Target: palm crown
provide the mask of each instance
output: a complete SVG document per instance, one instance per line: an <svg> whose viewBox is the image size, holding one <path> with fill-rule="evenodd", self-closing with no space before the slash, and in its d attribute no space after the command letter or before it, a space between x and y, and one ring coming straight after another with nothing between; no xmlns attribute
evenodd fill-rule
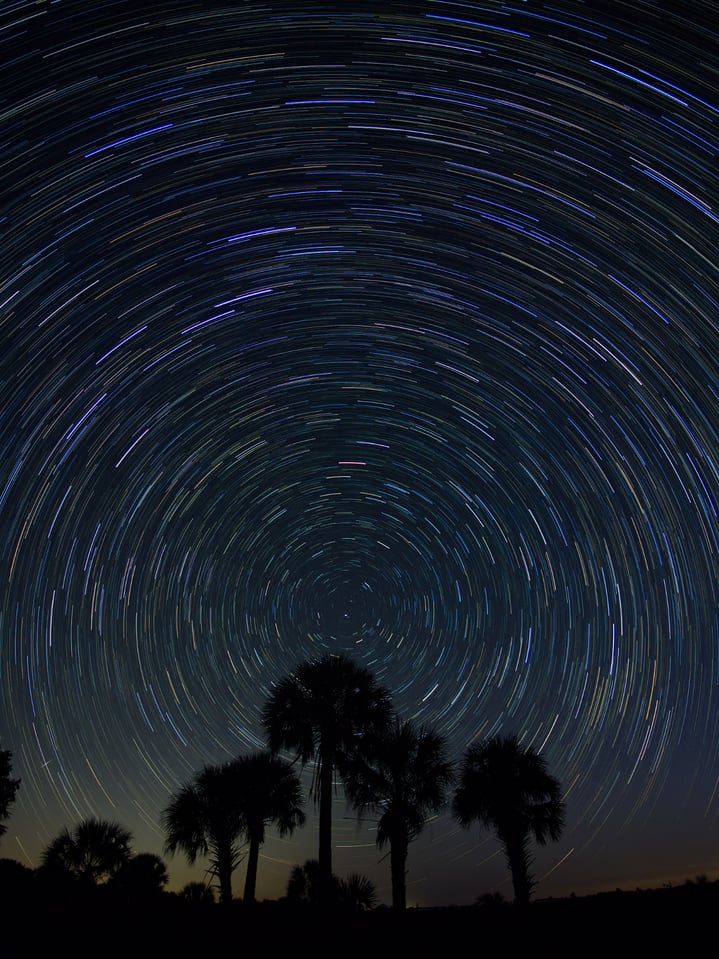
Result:
<svg viewBox="0 0 719 959"><path fill-rule="evenodd" d="M322 894L327 901L332 895L331 811L335 769L343 776L348 771L351 758L374 732L386 728L390 716L391 700L389 693L376 683L372 674L346 657L329 654L317 660L304 662L288 677L279 682L272 691L264 711L263 720L270 749L274 752L284 749L293 752L303 766L314 760L315 764L310 792L319 806L319 862Z"/></svg>
<svg viewBox="0 0 719 959"><path fill-rule="evenodd" d="M557 841L562 831L564 822L564 806L558 781L548 773L545 761L532 748L522 748L516 736L497 737L472 745L466 751L460 773L460 783L453 800L453 815L461 825L467 827L474 821L495 830L497 837L503 845L512 876L516 901L521 904L528 902L533 882L529 873L530 860L528 846L530 834L542 846L549 840Z"/></svg>

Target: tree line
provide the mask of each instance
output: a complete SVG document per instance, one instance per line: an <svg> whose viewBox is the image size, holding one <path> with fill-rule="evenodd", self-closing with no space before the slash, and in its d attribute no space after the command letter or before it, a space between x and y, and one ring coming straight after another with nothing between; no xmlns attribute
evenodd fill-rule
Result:
<svg viewBox="0 0 719 959"><path fill-rule="evenodd" d="M207 764L172 794L160 817L166 855L184 854L190 865L205 856L219 889L220 903L233 900L232 877L246 850L243 903L254 904L260 851L268 827L274 827L282 837L305 825L304 797L298 771L311 766L312 774L308 795L320 815L318 858L292 868L286 893L328 907L349 899L371 908L376 899L370 882L357 874L340 881L333 872L332 833L332 802L336 781L342 782L347 800L360 818L375 816L377 848L388 847L393 909L405 910L408 850L431 818L449 805L454 818L465 829L476 823L493 831L502 846L511 877L516 906L528 905L533 887L531 844L558 840L563 830L565 809L559 782L550 774L542 757L514 736L495 736L468 746L457 769L448 758L445 738L426 724L419 725L396 714L388 690L377 683L372 673L344 655L329 654L303 663L273 687L261 715L268 748L217 765ZM164 862L153 854L131 855L131 834L117 824L90 818L60 833L43 851L42 866L94 883L105 882L128 888L134 883L162 888L168 879ZM11 778L11 752L0 752L0 820L6 820L20 782ZM186 896L201 895L201 884L187 884ZM0 821L0 837L7 829Z"/></svg>

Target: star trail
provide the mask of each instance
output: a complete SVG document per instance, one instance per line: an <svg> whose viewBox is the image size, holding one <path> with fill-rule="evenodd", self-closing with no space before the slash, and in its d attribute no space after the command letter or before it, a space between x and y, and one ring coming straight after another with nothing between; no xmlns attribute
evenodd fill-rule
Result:
<svg viewBox="0 0 719 959"><path fill-rule="evenodd" d="M539 896L719 876L719 196L719 32L713 3L591 2L207 3L61 2L5 2L0 10L2 133L0 516L0 741L22 781L0 852L33 867L58 830L93 814L129 828L135 851L162 852L160 813L171 793L203 766L265 747L260 714L272 685L305 659L336 651L351 655L391 691L398 712L445 734L454 761L476 738L512 732L541 753L566 792L567 824L560 842L536 851ZM490 833L460 829L447 812L433 821L408 853L408 903L467 903L495 888L510 896L506 866ZM338 792L335 814L335 871L367 873L389 902L390 867ZM281 896L292 865L317 854L313 815L291 839L268 835L258 874L258 897ZM174 889L203 873L166 858Z"/></svg>

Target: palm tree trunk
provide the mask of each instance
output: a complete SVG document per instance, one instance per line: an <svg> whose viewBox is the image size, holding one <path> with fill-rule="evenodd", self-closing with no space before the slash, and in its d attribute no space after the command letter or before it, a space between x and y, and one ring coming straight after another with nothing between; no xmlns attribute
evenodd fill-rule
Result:
<svg viewBox="0 0 719 959"><path fill-rule="evenodd" d="M392 891L392 900L393 910L406 910L406 862L408 851L408 843L405 836L391 839L390 854L390 860Z"/></svg>
<svg viewBox="0 0 719 959"><path fill-rule="evenodd" d="M246 876L245 883L243 901L247 904L255 903L256 883L259 855L260 839L255 836L251 836L249 846Z"/></svg>
<svg viewBox="0 0 719 959"><path fill-rule="evenodd" d="M319 851L318 855L319 869L319 895L321 906L331 905L333 883L332 870L332 852L331 841L332 819L333 777L333 757L330 750L323 744L320 748L320 776L319 783L320 787L319 804Z"/></svg>
<svg viewBox="0 0 719 959"><path fill-rule="evenodd" d="M229 905L232 901L232 859L231 850L218 851L217 859L216 861L218 878L220 890L220 903Z"/></svg>
<svg viewBox="0 0 719 959"><path fill-rule="evenodd" d="M526 836L515 836L505 841L506 854L512 877L516 905L520 907L526 907L530 901L531 885L529 873L529 863Z"/></svg>

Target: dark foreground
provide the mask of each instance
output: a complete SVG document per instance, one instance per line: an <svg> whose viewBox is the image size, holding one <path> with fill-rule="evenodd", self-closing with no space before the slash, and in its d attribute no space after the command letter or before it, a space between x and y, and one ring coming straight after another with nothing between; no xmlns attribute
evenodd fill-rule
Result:
<svg viewBox="0 0 719 959"><path fill-rule="evenodd" d="M220 954L280 956L360 956L376 959L430 956L445 959L461 950L480 956L505 955L512 957L522 949L534 957L600 956L611 959L631 954L666 956L696 955L716 940L719 913L719 883L703 883L671 888L532 902L523 914L510 904L409 910L401 915L385 908L364 912L324 912L280 902L258 904L250 909L237 902L230 907L189 905L172 894L162 894L151 902L119 902L98 896L82 899L62 897L52 902L3 902L4 933L0 946L3 959L51 954L82 956L211 956Z"/></svg>

